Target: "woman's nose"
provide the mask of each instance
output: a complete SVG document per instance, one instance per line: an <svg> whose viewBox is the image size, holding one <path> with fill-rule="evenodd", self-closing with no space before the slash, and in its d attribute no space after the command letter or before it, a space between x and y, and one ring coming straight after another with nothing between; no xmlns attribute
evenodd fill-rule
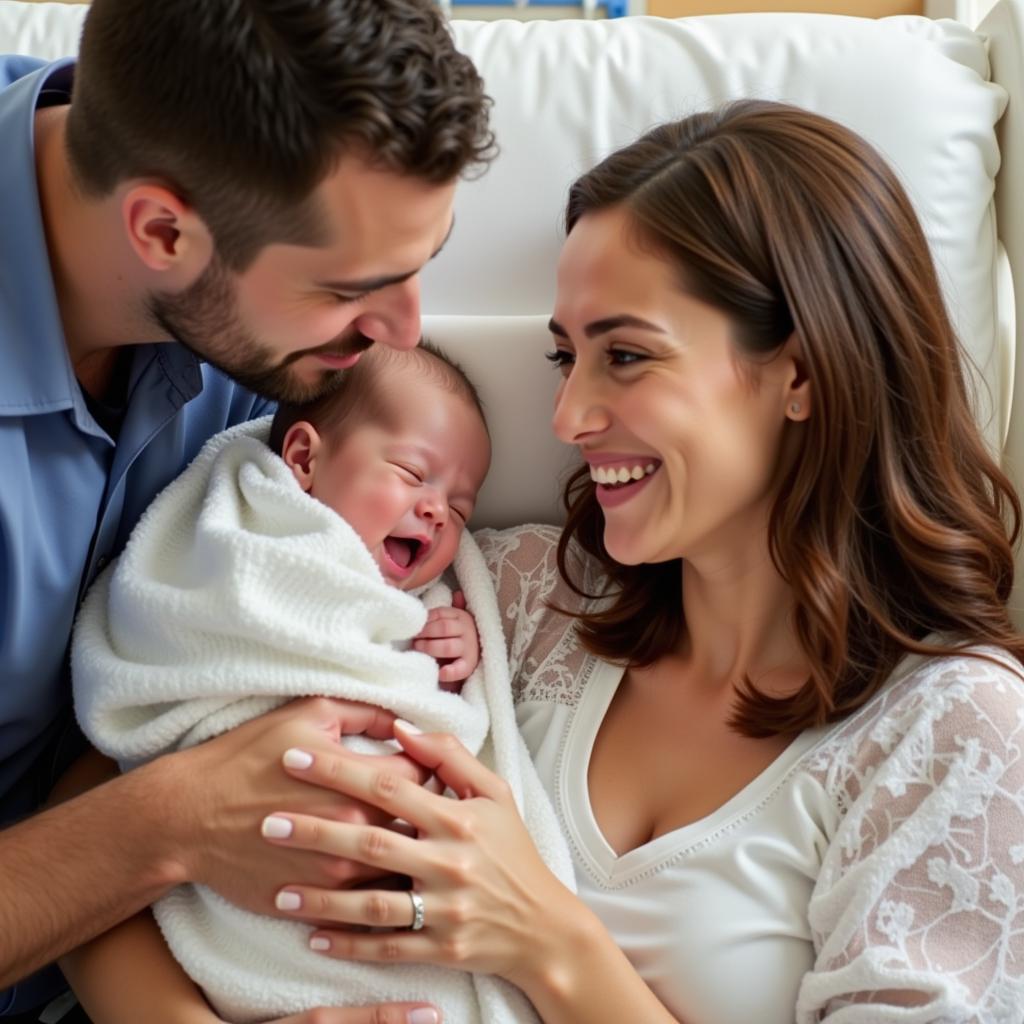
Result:
<svg viewBox="0 0 1024 1024"><path fill-rule="evenodd" d="M597 387L574 368L573 372L562 381L556 393L552 425L555 436L564 443L575 444L587 436L604 431L609 425L610 417L607 405Z"/></svg>

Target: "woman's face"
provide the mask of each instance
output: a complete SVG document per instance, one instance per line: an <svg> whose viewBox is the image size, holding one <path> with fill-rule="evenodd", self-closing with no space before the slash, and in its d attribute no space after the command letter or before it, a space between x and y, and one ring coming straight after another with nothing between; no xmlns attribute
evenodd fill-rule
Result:
<svg viewBox="0 0 1024 1024"><path fill-rule="evenodd" d="M806 418L809 394L790 339L769 362L745 362L732 340L732 322L720 311L682 292L670 262L639 247L625 210L614 208L583 216L570 233L560 259L552 332L563 379L556 396L553 426L561 441L577 445L590 467L605 518L604 542L610 555L622 564L654 563L682 557L712 570L734 564L746 551L763 559L768 513L787 420Z"/></svg>

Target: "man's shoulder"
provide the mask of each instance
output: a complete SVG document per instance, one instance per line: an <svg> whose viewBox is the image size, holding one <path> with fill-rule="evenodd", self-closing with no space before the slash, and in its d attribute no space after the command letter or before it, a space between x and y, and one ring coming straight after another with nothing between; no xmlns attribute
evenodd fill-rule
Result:
<svg viewBox="0 0 1024 1024"><path fill-rule="evenodd" d="M40 58L19 54L0 54L0 91L1 91L20 79L46 66L49 62Z"/></svg>

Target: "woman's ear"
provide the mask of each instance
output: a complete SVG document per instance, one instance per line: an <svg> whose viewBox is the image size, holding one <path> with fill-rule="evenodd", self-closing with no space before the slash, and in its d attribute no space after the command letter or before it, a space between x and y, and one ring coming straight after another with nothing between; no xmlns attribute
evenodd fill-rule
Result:
<svg viewBox="0 0 1024 1024"><path fill-rule="evenodd" d="M322 439L315 427L307 421L298 421L291 426L286 433L281 447L281 456L289 467L303 491L309 492L313 485L316 468L316 463L322 447Z"/></svg>
<svg viewBox="0 0 1024 1024"><path fill-rule="evenodd" d="M784 396L785 402L785 417L792 422L803 422L811 417L811 385L800 345L794 332L785 343L782 354L787 363L787 378Z"/></svg>

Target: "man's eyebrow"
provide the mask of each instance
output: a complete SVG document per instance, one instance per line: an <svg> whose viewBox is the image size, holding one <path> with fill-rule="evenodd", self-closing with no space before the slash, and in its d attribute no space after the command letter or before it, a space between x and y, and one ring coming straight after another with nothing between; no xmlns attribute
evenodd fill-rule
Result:
<svg viewBox="0 0 1024 1024"><path fill-rule="evenodd" d="M324 290L350 294L361 294L380 290L387 287L404 282L419 273L422 268L417 268L408 272L392 275L384 275L372 278L343 281L335 280L315 282L315 286ZM455 219L453 215L448 232L438 247L430 256L428 262L436 257L440 253L451 236L454 227Z"/></svg>
<svg viewBox="0 0 1024 1024"><path fill-rule="evenodd" d="M633 327L656 332L662 334L668 333L663 328L651 322L629 314L622 315L606 318L592 322L584 327L584 333L587 338L592 338L621 327ZM549 320L548 328L551 333L561 337L568 338L568 331L553 318Z"/></svg>

